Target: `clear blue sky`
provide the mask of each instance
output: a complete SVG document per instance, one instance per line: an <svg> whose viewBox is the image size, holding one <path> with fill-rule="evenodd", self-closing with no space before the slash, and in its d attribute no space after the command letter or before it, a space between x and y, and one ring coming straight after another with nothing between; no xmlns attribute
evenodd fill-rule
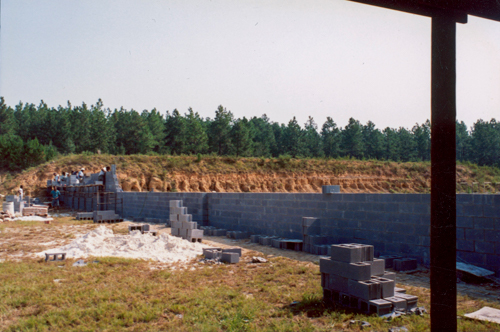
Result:
<svg viewBox="0 0 500 332"><path fill-rule="evenodd" d="M213 117L215 110L220 103L239 117L260 116L265 113L274 121L286 123L295 115L302 126L311 114L320 128L328 115L340 126L345 126L350 116L364 123L371 119L379 128L403 126L409 128L430 118L430 19L342 0L177 0L78 0L2 0L1 5L0 68L0 95L5 97L7 105L15 106L19 101L38 104L42 98L49 106L65 105L69 99L73 105L93 104L101 97L105 107L141 110L156 108L162 112L176 108L183 114L190 106L204 117ZM478 119L500 119L500 23L469 16L469 24L457 24L457 117L470 125Z"/></svg>

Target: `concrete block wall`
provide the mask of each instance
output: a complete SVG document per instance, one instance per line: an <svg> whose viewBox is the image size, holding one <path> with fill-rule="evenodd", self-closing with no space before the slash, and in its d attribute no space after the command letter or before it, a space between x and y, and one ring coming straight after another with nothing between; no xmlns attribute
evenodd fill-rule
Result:
<svg viewBox="0 0 500 332"><path fill-rule="evenodd" d="M169 219L169 200L182 200L199 226L207 225L226 230L247 232L251 234L274 236L291 239L303 239L302 217L314 217L320 219L320 236L326 236L329 244L346 243L360 243L372 245L377 249L375 255L386 254L394 254L418 259L420 263L430 264L430 194L353 194L341 193L335 194L295 193L173 193L151 192L117 192L118 197L123 198L124 218L152 218ZM467 262L496 272L500 277L500 195L466 194L457 194L457 257Z"/></svg>
<svg viewBox="0 0 500 332"><path fill-rule="evenodd" d="M419 259L419 263L430 264L430 194L334 194L328 195L316 194L246 193L210 193L208 197L209 212L208 217L209 225L221 228L244 231L254 234L302 239L301 221L302 217L315 217L321 219L321 235L327 237L329 243L348 243L353 242L374 245L377 251L375 255L386 254L396 254ZM457 194L457 257L469 263L494 271L500 276L500 195L472 194Z"/></svg>
<svg viewBox="0 0 500 332"><path fill-rule="evenodd" d="M189 212L192 216L192 220L198 222L198 225L202 225L208 221L208 216L207 193L187 193L143 192L118 192L118 198L123 198L123 217L128 218L153 218L168 219L170 214L169 200L183 200L183 207L187 207Z"/></svg>

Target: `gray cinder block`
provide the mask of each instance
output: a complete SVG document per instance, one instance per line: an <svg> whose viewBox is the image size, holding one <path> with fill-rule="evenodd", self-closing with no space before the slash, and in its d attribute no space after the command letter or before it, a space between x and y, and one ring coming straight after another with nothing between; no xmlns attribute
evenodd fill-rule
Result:
<svg viewBox="0 0 500 332"><path fill-rule="evenodd" d="M325 194L331 194L340 193L340 186L338 185L326 185L322 186L322 193Z"/></svg>
<svg viewBox="0 0 500 332"><path fill-rule="evenodd" d="M224 252L223 250L221 260L223 262L234 264L239 262L239 257L240 257L238 253L230 252Z"/></svg>
<svg viewBox="0 0 500 332"><path fill-rule="evenodd" d="M169 214L169 220L172 221L178 221L179 217L178 219L178 214Z"/></svg>
<svg viewBox="0 0 500 332"><path fill-rule="evenodd" d="M176 214L180 215L187 214L187 208L185 207L171 207L170 210L170 214Z"/></svg>
<svg viewBox="0 0 500 332"><path fill-rule="evenodd" d="M323 275L327 276L325 282L326 288L340 292L347 293L349 293L349 279L333 274L325 274Z"/></svg>
<svg viewBox="0 0 500 332"><path fill-rule="evenodd" d="M221 251L222 251L222 248L211 247L209 248L203 248L202 251L204 256L206 256L206 252L214 250Z"/></svg>
<svg viewBox="0 0 500 332"><path fill-rule="evenodd" d="M395 293L394 297L398 297L403 299L407 301L406 302L407 310L417 307L418 298L417 296L401 293Z"/></svg>
<svg viewBox="0 0 500 332"><path fill-rule="evenodd" d="M417 261L416 259L406 258L402 258L400 259L395 259L394 262L394 269L397 271L404 271L413 270L417 269Z"/></svg>
<svg viewBox="0 0 500 332"><path fill-rule="evenodd" d="M336 245L331 245L331 258L337 261L349 263L355 263L363 261L364 255L364 251L363 247L357 245L349 244L340 244Z"/></svg>
<svg viewBox="0 0 500 332"><path fill-rule="evenodd" d="M178 215L179 221L186 222L191 222L192 220L192 215L190 214L180 214Z"/></svg>
<svg viewBox="0 0 500 332"><path fill-rule="evenodd" d="M318 218L310 217L303 217L302 220L302 226L307 227L309 227L316 223L319 223L319 219Z"/></svg>
<svg viewBox="0 0 500 332"><path fill-rule="evenodd" d="M171 235L174 236L178 236L176 237L180 236L180 230L181 229L172 227L171 230Z"/></svg>
<svg viewBox="0 0 500 332"><path fill-rule="evenodd" d="M221 259L222 255L222 251L216 249L212 249L210 250L206 250L204 254L206 259Z"/></svg>
<svg viewBox="0 0 500 332"><path fill-rule="evenodd" d="M197 229L197 223L195 222L180 222L182 227L180 228L185 229Z"/></svg>
<svg viewBox="0 0 500 332"><path fill-rule="evenodd" d="M381 277L385 278L390 279L395 281L396 279L396 273L387 271L385 271L383 276Z"/></svg>
<svg viewBox="0 0 500 332"><path fill-rule="evenodd" d="M187 237L190 238L195 238L199 239L203 238L204 231L203 230L195 229L187 229Z"/></svg>
<svg viewBox="0 0 500 332"><path fill-rule="evenodd" d="M170 200L169 203L169 207L172 208L178 208L182 207L182 200Z"/></svg>
<svg viewBox="0 0 500 332"><path fill-rule="evenodd" d="M237 253L239 256L240 258L242 255L242 249L240 248L226 248L221 250L223 251L221 252Z"/></svg>
<svg viewBox="0 0 500 332"><path fill-rule="evenodd" d="M407 304L406 300L395 296L391 296L393 297L384 297L384 300L391 302L394 310L400 309L403 310L407 310Z"/></svg>
<svg viewBox="0 0 500 332"><path fill-rule="evenodd" d="M392 297L395 293L395 281L390 279L380 277L372 276L371 280L377 281L381 286L381 293L380 298Z"/></svg>
<svg viewBox="0 0 500 332"><path fill-rule="evenodd" d="M370 264L372 268L372 270L371 274L377 276L383 276L385 272L385 263L383 259L375 259L372 261L366 261L366 263Z"/></svg>
<svg viewBox="0 0 500 332"><path fill-rule="evenodd" d="M182 227L182 223L178 221L171 221L171 227L174 228L180 228Z"/></svg>
<svg viewBox="0 0 500 332"><path fill-rule="evenodd" d="M259 243L259 241L260 235L251 235L250 238L251 242L254 243Z"/></svg>
<svg viewBox="0 0 500 332"><path fill-rule="evenodd" d="M376 314L379 316L387 314L391 312L392 310L392 303L388 301L381 299L375 299L377 300L373 300L369 301L369 312L372 314Z"/></svg>
<svg viewBox="0 0 500 332"><path fill-rule="evenodd" d="M400 256L390 255L382 255L384 256L380 256L379 259L384 259L385 261L385 268L391 268L393 267L393 263L394 259L402 258Z"/></svg>
<svg viewBox="0 0 500 332"><path fill-rule="evenodd" d="M406 289L401 288L397 287L395 287L394 290L395 293L406 293Z"/></svg>
<svg viewBox="0 0 500 332"><path fill-rule="evenodd" d="M328 258L320 258L320 272L330 274L335 274L347 278L355 280L369 280L371 277L371 265L364 262L356 263L348 263L335 261Z"/></svg>
<svg viewBox="0 0 500 332"><path fill-rule="evenodd" d="M272 242L272 246L276 248L281 249L281 245L283 241L283 239L273 239Z"/></svg>
<svg viewBox="0 0 500 332"><path fill-rule="evenodd" d="M381 298L382 289L382 285L375 280L369 280L359 281L348 279L348 285L349 295L359 298L363 300L372 300Z"/></svg>

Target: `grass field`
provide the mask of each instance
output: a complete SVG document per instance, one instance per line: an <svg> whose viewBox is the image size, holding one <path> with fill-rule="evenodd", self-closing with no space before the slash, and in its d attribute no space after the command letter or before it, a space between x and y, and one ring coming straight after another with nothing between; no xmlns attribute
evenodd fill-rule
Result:
<svg viewBox="0 0 500 332"><path fill-rule="evenodd" d="M404 326L410 331L429 331L429 316L407 316L390 321L374 316L367 316L339 308L326 306L322 301L319 267L313 262L266 254L260 251L245 249L241 262L233 265L205 265L196 260L190 263L159 267L155 262L117 258L88 258L86 267L72 267L74 260L46 263L41 259L31 258L18 254L40 251L37 236L51 234L52 240L71 241L73 235L57 230L63 227L81 232L95 227L87 222L78 222L71 218L60 218L50 225L26 222L21 224L11 223L0 224L0 330L7 331L266 331L386 331L391 327ZM459 315L477 310L486 305L500 309L500 303L466 296L459 296L458 307ZM458 322L460 331L494 331L499 329L499 325L461 318ZM419 304L430 311L429 288L398 284L410 293L419 297ZM251 256L267 257L269 263L255 264L250 262ZM372 326L364 329L358 324L351 324L351 320L368 321ZM114 225L115 232L122 232L120 225ZM25 233L33 240L27 243Z"/></svg>

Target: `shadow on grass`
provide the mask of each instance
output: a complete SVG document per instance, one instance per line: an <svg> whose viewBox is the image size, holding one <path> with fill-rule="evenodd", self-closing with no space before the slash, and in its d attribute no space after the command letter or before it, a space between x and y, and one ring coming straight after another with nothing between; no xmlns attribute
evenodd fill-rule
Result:
<svg viewBox="0 0 500 332"><path fill-rule="evenodd" d="M305 296L300 302L295 301L288 305L282 308L294 315L299 315L303 313L308 317L313 318L321 317L327 315L329 315L335 312L335 313L343 315L344 314L348 315L357 313L358 312L334 303L326 303L322 298L311 296L312 297Z"/></svg>

